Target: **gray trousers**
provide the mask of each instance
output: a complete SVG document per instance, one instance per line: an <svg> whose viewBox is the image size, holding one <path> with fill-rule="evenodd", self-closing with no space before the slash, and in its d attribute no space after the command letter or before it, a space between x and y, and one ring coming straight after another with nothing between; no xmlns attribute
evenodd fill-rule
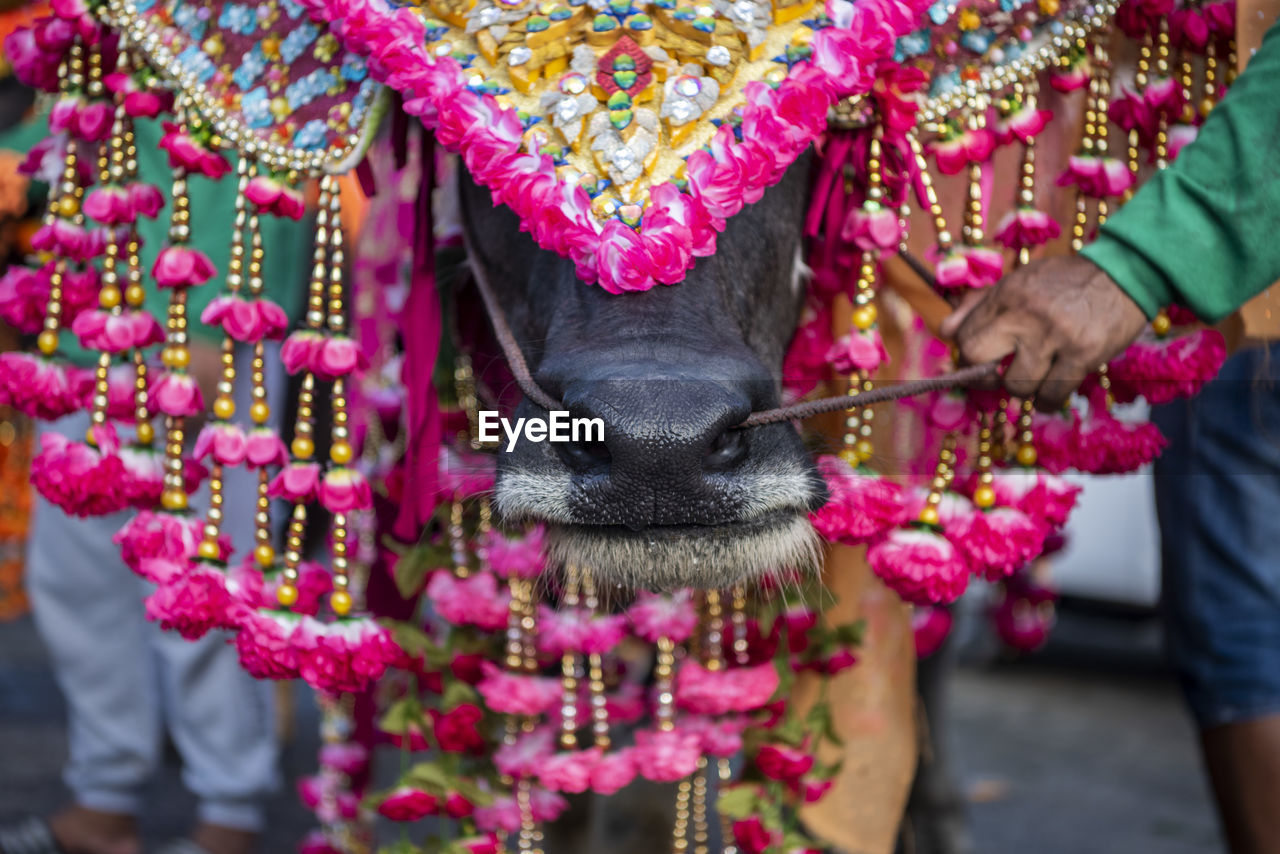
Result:
<svg viewBox="0 0 1280 854"><path fill-rule="evenodd" d="M129 514L76 520L38 497L29 543L26 579L35 622L49 652L57 680L67 701L69 759L63 776L77 804L94 810L135 815L145 812L142 791L162 763L163 736L167 731L182 758L184 784L198 797L198 820L252 832L263 829L265 798L280 786L271 683L257 681L242 670L225 633L215 632L191 643L145 619L143 600L154 587L128 570L111 540ZM241 467L226 470L225 531L232 536L239 557L252 547L255 477ZM89 423L87 414L81 413L42 427L81 440ZM208 506L196 495L193 507Z"/></svg>

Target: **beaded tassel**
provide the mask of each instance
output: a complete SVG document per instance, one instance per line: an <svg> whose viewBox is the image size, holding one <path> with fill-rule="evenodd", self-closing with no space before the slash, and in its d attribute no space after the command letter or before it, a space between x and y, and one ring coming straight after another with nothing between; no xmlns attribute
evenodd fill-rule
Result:
<svg viewBox="0 0 1280 854"><path fill-rule="evenodd" d="M184 471L183 452L185 440L185 417L166 415L166 453L164 467L164 486L161 502L165 510L180 511L187 509L188 499L183 477ZM186 307L186 287L172 287L168 309L165 345L161 354L161 361L170 372L183 375L190 363L190 352L188 348ZM190 238L190 202L187 192L187 178L185 170L179 167L174 169L172 192L172 213L168 239L172 246L184 246ZM189 121L194 122L188 105L184 103L178 113L178 124L185 128Z"/></svg>
<svg viewBox="0 0 1280 854"><path fill-rule="evenodd" d="M602 656L597 652L588 653L588 688L592 723L593 745L607 751L611 745L608 713L606 700ZM593 615L597 614L600 605L594 581L590 573L584 570L581 574L581 580L584 605Z"/></svg>
<svg viewBox="0 0 1280 854"><path fill-rule="evenodd" d="M914 132L907 132L906 138L914 158L917 172L925 197L935 231L937 251L940 256L946 256L954 248L954 239L948 227L929 169L929 163L922 145Z"/></svg>
<svg viewBox="0 0 1280 854"><path fill-rule="evenodd" d="M335 177L326 174L321 180L322 189L327 184L330 210L327 324L330 334L340 335L345 332L346 326L344 307L344 239L341 218L341 198ZM354 604L350 589L349 532L348 513L335 511L332 515L331 538L333 581L334 589L330 596L330 604L335 614L342 618L350 613ZM345 467L353 460L354 452L350 443L349 420L344 377L334 378L331 391L332 420L330 450L330 474Z"/></svg>
<svg viewBox="0 0 1280 854"><path fill-rule="evenodd" d="M950 485L954 476L955 450L957 439L955 432L948 432L944 437L925 505L919 513L918 521L929 526L937 526L940 522L939 508L943 494Z"/></svg>
<svg viewBox="0 0 1280 854"><path fill-rule="evenodd" d="M55 192L49 192L47 209L43 218L43 225L50 226L58 219L64 219L76 226L82 226L85 220L81 207L85 191L81 185L78 165L80 143L74 135L68 135L60 178ZM57 353L63 308L62 286L68 267L68 261L59 254L55 261L50 280L50 292L45 311L42 330L37 337L37 347L44 356L50 357ZM62 98L83 88L84 62L83 46L77 40L71 47L67 58L60 67L59 80L59 91Z"/></svg>
<svg viewBox="0 0 1280 854"><path fill-rule="evenodd" d="M321 180L312 268L309 285L306 324L310 331L318 334L325 324L327 264L328 255L331 199L333 188L332 180ZM298 596L297 582L308 515L306 500L299 500L294 503L286 536L283 582L277 589L277 600L287 608L296 603ZM302 377L294 428L294 436L290 448L294 464L309 464L315 455L314 427L314 405L315 375L308 369Z"/></svg>
<svg viewBox="0 0 1280 854"><path fill-rule="evenodd" d="M984 205L982 189L982 163L970 159L967 169L967 189L966 207L962 227L962 241L966 247L975 247L981 245L985 239L984 228ZM973 95L965 120L968 130L975 131L985 128L986 123L986 100Z"/></svg>
<svg viewBox="0 0 1280 854"><path fill-rule="evenodd" d="M563 654L561 663L562 681L562 702L559 742L561 749L572 750L578 746L577 731L577 701L579 678L579 664L577 652L570 650ZM566 568L566 584L563 596L563 605L570 609L577 609L579 602L579 570L573 565Z"/></svg>

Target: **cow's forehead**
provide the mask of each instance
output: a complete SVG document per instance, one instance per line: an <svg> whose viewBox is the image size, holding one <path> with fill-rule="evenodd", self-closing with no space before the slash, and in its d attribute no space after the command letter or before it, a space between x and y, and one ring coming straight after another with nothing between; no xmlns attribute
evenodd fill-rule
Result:
<svg viewBox="0 0 1280 854"><path fill-rule="evenodd" d="M925 72L925 117L941 117L1057 58L1097 10L1077 0L641 0L431 0L418 4L379 0L270 0L264 4L207 0L112 0L106 13L132 33L156 66L174 78L227 137L286 171L346 167L354 160L377 115L379 83L396 91L445 146L462 154L472 174L518 212L540 244L576 258L582 276L617 292L679 280L690 255L709 252L724 221L776 180L793 160L825 131L832 110L842 121L863 122L871 111L860 106L875 86L877 64L890 60ZM680 243L683 252L655 252L654 245Z"/></svg>

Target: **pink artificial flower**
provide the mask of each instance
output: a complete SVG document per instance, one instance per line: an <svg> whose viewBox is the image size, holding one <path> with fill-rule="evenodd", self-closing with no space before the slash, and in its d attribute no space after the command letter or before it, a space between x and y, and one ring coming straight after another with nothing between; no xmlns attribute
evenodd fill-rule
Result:
<svg viewBox="0 0 1280 854"><path fill-rule="evenodd" d="M858 657L847 647L840 647L818 663L817 671L827 676L834 676L858 664Z"/></svg>
<svg viewBox="0 0 1280 854"><path fill-rule="evenodd" d="M42 330L50 289L49 271L47 267L35 270L14 263L0 277L0 318L21 333L33 335Z"/></svg>
<svg viewBox="0 0 1280 854"><path fill-rule="evenodd" d="M864 544L905 521L904 495L900 487L889 480L868 472L855 471L839 456L825 455L817 460L818 468L827 484L829 499L823 507L810 515L810 520L819 534L829 541L853 545Z"/></svg>
<svg viewBox="0 0 1280 854"><path fill-rule="evenodd" d="M991 612L993 628L1004 643L1017 650L1030 652L1042 647L1047 640L1055 618L1053 604L1057 598L1056 592L1032 579L1029 574L1023 573L1008 580L1003 586L1003 595Z"/></svg>
<svg viewBox="0 0 1280 854"><path fill-rule="evenodd" d="M454 845L466 854L501 854L502 848L501 839L496 833L489 833L482 836L471 836L457 840Z"/></svg>
<svg viewBox="0 0 1280 854"><path fill-rule="evenodd" d="M368 766L369 758L369 751L363 746L353 742L336 742L323 744L319 752L319 762L322 767L329 768L349 776L360 773Z"/></svg>
<svg viewBox="0 0 1280 854"><path fill-rule="evenodd" d="M101 254L105 247L104 235L98 230L91 231L84 226L76 224L69 220L59 218L50 223L41 226L31 237L31 248L37 252L46 252L71 261L86 262Z"/></svg>
<svg viewBox="0 0 1280 854"><path fill-rule="evenodd" d="M1001 116L996 125L996 135L1000 144L1008 145L1016 139L1026 144L1042 132L1053 115L1052 110L1038 109L1024 104L1021 108L1007 116Z"/></svg>
<svg viewBox="0 0 1280 854"><path fill-rule="evenodd" d="M123 105L126 114L133 118L154 118L171 106L172 97L170 93L144 89L135 77L125 72L114 72L105 76L103 80L108 90L115 94L123 96Z"/></svg>
<svg viewBox="0 0 1280 854"><path fill-rule="evenodd" d="M304 806L313 811L321 822L332 825L341 822L354 820L359 814L359 801L353 792L339 788L339 781L331 776L322 774L299 779L297 786L297 793Z"/></svg>
<svg viewBox="0 0 1280 854"><path fill-rule="evenodd" d="M259 175L251 179L246 187L245 195L248 201L255 205L260 212L267 213L300 221L305 212L305 201L300 191L287 185L271 176Z"/></svg>
<svg viewBox="0 0 1280 854"><path fill-rule="evenodd" d="M630 748L623 748L598 757L591 769L589 787L594 793L602 795L612 795L629 785L634 779L637 773L636 764Z"/></svg>
<svg viewBox="0 0 1280 854"><path fill-rule="evenodd" d="M440 749L447 752L466 753L476 755L483 754L487 745L478 728L484 715L479 707L471 703L464 703L446 712L433 708L429 711L433 724L433 733Z"/></svg>
<svg viewBox="0 0 1280 854"><path fill-rule="evenodd" d="M545 760L555 752L555 735L552 729L544 726L519 736L513 744L502 744L494 754L494 766L503 774L516 778L534 777ZM481 817L477 816L478 823Z"/></svg>
<svg viewBox="0 0 1280 854"><path fill-rule="evenodd" d="M320 467L318 463L294 462L284 467L274 478L268 488L268 494L273 497L282 498L294 503L307 502L317 497L320 483Z"/></svg>
<svg viewBox="0 0 1280 854"><path fill-rule="evenodd" d="M146 616L150 620L159 622L162 629L176 631L186 640L197 640L211 630L232 627L230 606L231 598L227 590L224 572L203 563L192 563L176 569L157 583L156 590L145 600ZM142 566L145 573L153 576L162 575L145 560Z"/></svg>
<svg viewBox="0 0 1280 854"><path fill-rule="evenodd" d="M510 594L506 589L499 591L495 576L488 572L478 572L461 579L446 571L440 571L433 574L426 588L426 594L437 614L445 620L457 626L474 625L485 631L497 631L505 628L509 616Z"/></svg>
<svg viewBox="0 0 1280 854"><path fill-rule="evenodd" d="M205 425L197 436L193 451L194 458L200 461L210 457L216 463L227 466L237 466L243 463L246 458L248 441L242 428L238 425L225 422L212 422Z"/></svg>
<svg viewBox="0 0 1280 854"><path fill-rule="evenodd" d="M95 188L86 196L82 208L84 215L106 226L116 226L133 223L136 219L136 214L127 189L119 185L104 185Z"/></svg>
<svg viewBox="0 0 1280 854"><path fill-rule="evenodd" d="M212 262L203 252L183 245L170 245L160 251L153 265L152 275L160 288L201 286L215 275L217 271Z"/></svg>
<svg viewBox="0 0 1280 854"><path fill-rule="evenodd" d="M317 378L324 380L334 380L348 375L355 371L367 369L368 365L366 358L355 341L347 336L329 335L322 343L312 362L311 369Z"/></svg>
<svg viewBox="0 0 1280 854"><path fill-rule="evenodd" d="M367 618L344 618L328 625L311 618L303 618L290 638L297 655L299 676L316 690L332 692L360 692L383 675L387 668L401 659L402 653L390 638L389 633L376 622Z"/></svg>
<svg viewBox="0 0 1280 854"><path fill-rule="evenodd" d="M241 666L251 675L260 679L291 679L298 677L298 661L297 654L291 642L292 635L304 617L297 614L283 613L271 608L251 609L245 608L235 613L234 617L238 627L234 640Z"/></svg>
<svg viewBox="0 0 1280 854"><path fill-rule="evenodd" d="M301 371L311 371L317 354L325 339L322 333L308 329L302 329L294 332L285 339L280 352L281 359L288 373L295 374Z"/></svg>
<svg viewBox="0 0 1280 854"><path fill-rule="evenodd" d="M543 760L538 770L538 780L547 790L573 794L585 792L590 786L592 772L599 761L602 751L600 747L593 747L588 749L555 753Z"/></svg>
<svg viewBox="0 0 1280 854"><path fill-rule="evenodd" d="M48 92L56 92L58 88L58 69L64 48L47 49L38 42L37 34L42 34L50 29L47 25L42 27L39 22L34 26L17 28L4 39L3 52L16 77L23 83L36 89ZM69 38L73 37L70 28L64 26L64 22L54 18L45 18L47 22L66 29Z"/></svg>
<svg viewBox="0 0 1280 854"><path fill-rule="evenodd" d="M991 286L1002 277L1004 268L1004 257L1000 251L984 246L970 246L962 245L954 248L935 264L935 274L938 287L945 290L961 288L981 288Z"/></svg>
<svg viewBox="0 0 1280 854"><path fill-rule="evenodd" d="M264 298L246 299L238 295L223 295L214 298L201 314L201 320L204 324L221 326L226 335L242 343L256 343L264 339L280 339L288 328L288 317L279 305Z"/></svg>
<svg viewBox="0 0 1280 854"><path fill-rule="evenodd" d="M390 793L379 803L377 810L379 814L393 821L402 822L413 822L438 813L440 804L436 796L424 790L405 786L401 786Z"/></svg>
<svg viewBox="0 0 1280 854"><path fill-rule="evenodd" d="M852 329L832 345L826 355L826 359L839 373L848 374L857 371L865 371L873 373L890 358L877 328L866 330Z"/></svg>
<svg viewBox="0 0 1280 854"><path fill-rule="evenodd" d="M1095 198L1121 195L1133 186L1135 179L1133 174L1125 163L1117 158L1105 157L1089 154L1081 154L1071 156L1067 169L1058 177L1057 186L1077 186L1082 194Z"/></svg>
<svg viewBox="0 0 1280 854"><path fill-rule="evenodd" d="M782 744L765 744L760 747L754 760L757 768L767 778L787 783L795 783L812 769L815 761L814 756L805 751Z"/></svg>
<svg viewBox="0 0 1280 854"><path fill-rule="evenodd" d="M699 737L701 749L707 755L723 758L735 756L742 748L743 742L742 736L748 725L748 718L740 715L732 715L715 719L700 715L686 715L679 718L677 724L678 728L683 731L696 733Z"/></svg>
<svg viewBox="0 0 1280 854"><path fill-rule="evenodd" d="M486 677L475 686L491 711L500 713L535 716L547 713L560 703L561 687L559 680L545 677L505 673L489 661L482 664Z"/></svg>
<svg viewBox="0 0 1280 854"><path fill-rule="evenodd" d="M651 643L655 643L661 638L666 638L675 643L680 643L689 638L697 626L698 617L692 601L692 593L688 589L665 595L640 592L627 612L627 616L636 635Z"/></svg>
<svg viewBox="0 0 1280 854"><path fill-rule="evenodd" d="M176 124L171 122L163 122L163 128L165 132L158 146L160 150L167 152L169 163L171 167L217 180L230 171L230 165L224 157L208 149Z"/></svg>
<svg viewBox="0 0 1280 854"><path fill-rule="evenodd" d="M1091 411L1089 417L1081 421L1076 447L1077 454L1076 467L1081 471L1094 474L1113 474L1130 473L1153 461L1168 443L1155 425L1148 422L1125 422L1104 411Z"/></svg>
<svg viewBox="0 0 1280 854"><path fill-rule="evenodd" d="M544 551L545 527L539 525L531 527L524 537L508 536L496 529L489 530L479 549L481 560L501 578L517 578L528 579L535 578L541 574L546 564Z"/></svg>
<svg viewBox="0 0 1280 854"><path fill-rule="evenodd" d="M694 773L701 758L701 744L697 733L674 730L640 730L635 735L635 744L632 755L640 775L654 782L674 782Z"/></svg>
<svg viewBox="0 0 1280 854"><path fill-rule="evenodd" d="M204 410L204 400L198 384L194 378L185 372L168 371L161 375L151 386L150 397L159 412L172 417L192 417L202 414Z"/></svg>
<svg viewBox="0 0 1280 854"><path fill-rule="evenodd" d="M829 373L827 356L834 344L830 311L825 304L814 306L812 300L805 307L801 320L785 356L782 373L784 386L797 396L802 396L813 390Z"/></svg>
<svg viewBox="0 0 1280 854"><path fill-rule="evenodd" d="M694 660L686 660L676 673L674 689L677 708L699 714L720 715L732 712L750 712L766 704L778 689L779 676L771 661L754 666L711 671Z"/></svg>
<svg viewBox="0 0 1280 854"><path fill-rule="evenodd" d="M146 311L136 310L126 310L117 314L102 310L82 311L72 324L72 330L78 337L82 346L88 349L104 351L115 354L134 349L142 349L164 341L164 333L156 319Z"/></svg>
<svg viewBox="0 0 1280 854"><path fill-rule="evenodd" d="M1042 552L1047 528L1017 509L997 506L989 510L972 513L963 523L947 528L946 533L968 563L971 572L994 581L1009 575L1025 566Z"/></svg>
<svg viewBox="0 0 1280 854"><path fill-rule="evenodd" d="M603 654L615 648L625 635L626 617L622 615L595 615L587 608L574 608L554 609L543 604L539 609L538 637L537 641L539 652L558 657L570 652L579 652L589 654Z"/></svg>
<svg viewBox="0 0 1280 854"><path fill-rule="evenodd" d="M8 405L28 416L42 420L52 421L82 409L86 394L92 389L94 381L91 372L50 361L42 356L14 351L0 353L0 404Z"/></svg>
<svg viewBox="0 0 1280 854"><path fill-rule="evenodd" d="M127 477L123 463L117 452L119 445L109 427L95 429L100 450L81 442L74 442L57 433L45 432L40 435L40 450L32 459L30 477L31 483L46 500L74 516L100 516L117 512L128 506L128 496L121 488Z"/></svg>
<svg viewBox="0 0 1280 854"><path fill-rule="evenodd" d="M858 207L851 207L842 227L840 235L841 239L847 242L851 242L860 249L867 252L880 251L895 252L904 237L904 230L898 212L877 202L869 200Z"/></svg>
<svg viewBox="0 0 1280 854"><path fill-rule="evenodd" d="M136 573L142 574L143 562L148 559L157 559L169 564L181 564L194 559L198 545L203 537L203 521L196 515L181 516L170 513L143 509L129 519L111 540L119 547L123 562Z"/></svg>
<svg viewBox="0 0 1280 854"><path fill-rule="evenodd" d="M298 854L343 854L342 850L328 838L323 830L317 829L309 832L300 842L298 848Z"/></svg>
<svg viewBox="0 0 1280 854"><path fill-rule="evenodd" d="M951 612L948 608L929 605L917 605L912 609L911 620L917 658L926 658L936 653L949 634L953 623Z"/></svg>
<svg viewBox="0 0 1280 854"><path fill-rule="evenodd" d="M319 502L332 513L348 513L358 510L370 509L372 505L372 493L367 481L359 471L346 467L333 467L325 474L318 487Z"/></svg>
<svg viewBox="0 0 1280 854"><path fill-rule="evenodd" d="M1170 162L1178 157L1182 149L1195 140L1198 135L1198 126L1184 123L1177 123L1169 127L1167 141L1167 155Z"/></svg>
<svg viewBox="0 0 1280 854"><path fill-rule="evenodd" d="M1016 250L1033 248L1047 243L1060 235L1060 225L1048 214L1031 207L1023 206L1007 214L1001 221L994 236L996 242L1010 249Z"/></svg>
<svg viewBox="0 0 1280 854"><path fill-rule="evenodd" d="M1054 70L1050 75L1049 82L1053 89L1064 93L1074 91L1082 88L1088 84L1091 74L1091 68L1086 60L1072 65L1064 70Z"/></svg>
<svg viewBox="0 0 1280 854"><path fill-rule="evenodd" d="M734 821L731 826L732 837L739 850L745 854L764 854L782 841L782 835L780 831L768 829L759 816L752 816L747 818Z"/></svg>
<svg viewBox="0 0 1280 854"><path fill-rule="evenodd" d="M1140 395L1153 405L1167 403L1180 397L1191 397L1219 372L1227 354L1225 340L1219 330L1202 328L1181 336L1138 340L1108 366L1112 393L1118 402L1130 402Z"/></svg>
<svg viewBox="0 0 1280 854"><path fill-rule="evenodd" d="M930 530L914 528L897 528L869 547L867 557L872 570L890 587L909 603L924 604L955 601L968 586L968 568L964 560L951 542L941 535Z"/></svg>
<svg viewBox="0 0 1280 854"><path fill-rule="evenodd" d="M997 503L1003 506L1015 507L1034 520L1043 520L1051 529L1064 526L1082 488L1053 475L1032 470L1011 469L998 472L993 482Z"/></svg>
<svg viewBox="0 0 1280 854"><path fill-rule="evenodd" d="M245 456L248 466L258 468L268 466L285 466L288 461L288 452L283 442L275 431L268 427L259 427L251 430L246 434Z"/></svg>
<svg viewBox="0 0 1280 854"><path fill-rule="evenodd" d="M933 155L939 171L945 175L954 175L966 168L971 163L981 163L989 159L995 146L996 139L993 133L985 128L961 130L957 128L952 130L949 134L929 145L929 150Z"/></svg>

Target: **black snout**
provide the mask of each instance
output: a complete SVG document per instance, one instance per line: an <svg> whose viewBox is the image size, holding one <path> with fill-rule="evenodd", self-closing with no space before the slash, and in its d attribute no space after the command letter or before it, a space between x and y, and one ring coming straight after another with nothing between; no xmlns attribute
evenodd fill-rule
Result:
<svg viewBox="0 0 1280 854"><path fill-rule="evenodd" d="M702 380L636 378L579 381L567 385L563 403L574 418L597 419L603 426L603 441L560 443L556 448L574 474L617 477L624 479L657 476L667 483L677 483L682 479L694 479L708 473L727 473L747 457L746 436L733 426L741 423L751 411L750 399L745 391Z"/></svg>

